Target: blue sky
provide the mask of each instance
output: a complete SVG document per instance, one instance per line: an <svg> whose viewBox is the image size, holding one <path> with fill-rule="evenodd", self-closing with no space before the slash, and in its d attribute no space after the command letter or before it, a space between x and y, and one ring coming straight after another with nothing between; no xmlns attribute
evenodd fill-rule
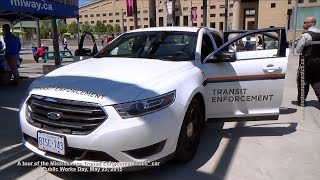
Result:
<svg viewBox="0 0 320 180"><path fill-rule="evenodd" d="M81 5L89 2L93 0L79 0L79 4Z"/></svg>

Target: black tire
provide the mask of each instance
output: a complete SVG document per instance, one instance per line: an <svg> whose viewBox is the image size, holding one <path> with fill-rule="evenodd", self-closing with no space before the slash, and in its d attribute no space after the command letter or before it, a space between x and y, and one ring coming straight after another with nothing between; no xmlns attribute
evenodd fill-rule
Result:
<svg viewBox="0 0 320 180"><path fill-rule="evenodd" d="M185 163L191 160L194 156L197 150L199 144L200 138L200 131L202 126L202 122L204 117L204 111L202 108L200 101L197 99L193 99L190 104L185 115L180 131L175 154L175 159L176 161L181 163Z"/></svg>

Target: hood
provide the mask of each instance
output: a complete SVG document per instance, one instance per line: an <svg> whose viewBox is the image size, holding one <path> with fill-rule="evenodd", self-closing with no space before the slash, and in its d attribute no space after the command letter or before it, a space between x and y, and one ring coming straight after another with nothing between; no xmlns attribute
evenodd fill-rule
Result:
<svg viewBox="0 0 320 180"><path fill-rule="evenodd" d="M32 86L32 93L47 96L66 99L79 100L90 102L98 102L103 105L115 104L137 100L136 98L143 93L158 95L152 88L157 84L168 79L173 76L194 67L193 61L182 61L176 62L151 59L125 58L93 58L65 66L58 69L37 80ZM141 98L148 98L146 97L138 97Z"/></svg>

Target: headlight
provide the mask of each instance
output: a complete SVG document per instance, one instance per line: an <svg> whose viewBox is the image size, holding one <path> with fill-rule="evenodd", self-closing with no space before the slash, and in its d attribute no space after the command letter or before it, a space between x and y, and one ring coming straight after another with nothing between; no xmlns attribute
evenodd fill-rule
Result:
<svg viewBox="0 0 320 180"><path fill-rule="evenodd" d="M162 95L147 99L143 100L126 103L114 105L113 107L116 109L120 116L124 119L130 118L143 115L154 112L167 107L169 106L174 102L175 98L176 91L172 91L170 92Z"/></svg>

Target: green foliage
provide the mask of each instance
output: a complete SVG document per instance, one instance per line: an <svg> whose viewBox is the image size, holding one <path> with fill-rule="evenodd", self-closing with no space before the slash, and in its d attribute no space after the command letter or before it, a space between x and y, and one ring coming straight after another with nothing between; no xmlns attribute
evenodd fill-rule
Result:
<svg viewBox="0 0 320 180"><path fill-rule="evenodd" d="M77 24L74 20L72 23L68 25L68 32L73 35L77 33L78 27L77 29Z"/></svg>
<svg viewBox="0 0 320 180"><path fill-rule="evenodd" d="M114 29L114 28L111 24L107 24L106 27L106 33L108 34L112 34Z"/></svg>
<svg viewBox="0 0 320 180"><path fill-rule="evenodd" d="M51 27L49 21L45 20L46 21L40 21L42 22L40 30L40 37L43 38L49 38L49 36L51 32Z"/></svg>
<svg viewBox="0 0 320 180"><path fill-rule="evenodd" d="M64 21L65 20L60 19L62 20L59 20L58 25L58 30L60 34L61 35L67 32L68 32L68 27Z"/></svg>
<svg viewBox="0 0 320 180"><path fill-rule="evenodd" d="M100 36L101 35L105 34L106 30L107 32L107 28L101 21L97 21L96 25L94 27L94 32Z"/></svg>
<svg viewBox="0 0 320 180"><path fill-rule="evenodd" d="M114 33L116 34L120 34L121 33L121 29L119 24L115 24L113 30Z"/></svg>
<svg viewBox="0 0 320 180"><path fill-rule="evenodd" d="M86 23L82 25L81 28L81 32L86 32L84 31L88 32L92 32L92 27L91 26L88 22L84 22Z"/></svg>

